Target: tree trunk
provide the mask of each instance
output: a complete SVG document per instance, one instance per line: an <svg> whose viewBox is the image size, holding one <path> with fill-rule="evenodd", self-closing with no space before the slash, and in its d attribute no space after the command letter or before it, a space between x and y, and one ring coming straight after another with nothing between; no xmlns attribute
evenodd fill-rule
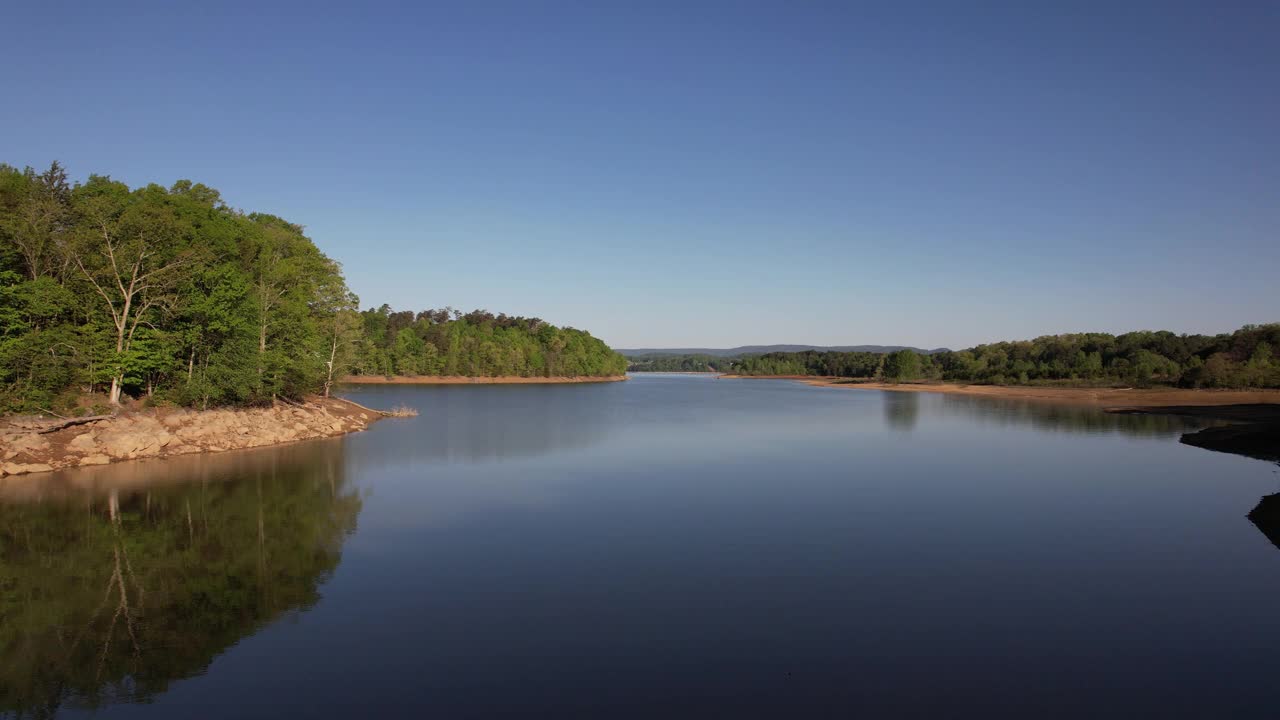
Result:
<svg viewBox="0 0 1280 720"><path fill-rule="evenodd" d="M131 290L126 293L122 311L116 324L117 328L117 342L116 349L117 361L125 349L126 329L133 298ZM109 402L113 405L119 406L124 371L120 370L113 376Z"/></svg>
<svg viewBox="0 0 1280 720"><path fill-rule="evenodd" d="M260 325L259 342L259 357L257 370L259 377L259 386L262 381L262 376L264 372L263 357L265 353L267 334L267 326L265 317Z"/></svg>
<svg viewBox="0 0 1280 720"><path fill-rule="evenodd" d="M338 343L338 338L336 330L331 345L331 354L327 364L327 376L324 385L324 390L323 395L326 399L330 397L330 389L332 384L336 359L336 350Z"/></svg>

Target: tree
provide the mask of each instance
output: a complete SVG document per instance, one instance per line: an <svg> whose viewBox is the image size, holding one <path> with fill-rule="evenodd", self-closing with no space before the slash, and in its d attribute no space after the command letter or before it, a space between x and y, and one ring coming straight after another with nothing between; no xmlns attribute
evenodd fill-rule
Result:
<svg viewBox="0 0 1280 720"><path fill-rule="evenodd" d="M28 277L33 280L52 274L60 256L64 255L63 243L70 223L71 188L68 183L65 170L56 160L45 172L38 174L28 167L19 179L14 177L16 206L2 217L3 232L22 257Z"/></svg>
<svg viewBox="0 0 1280 720"><path fill-rule="evenodd" d="M150 189L131 194L125 186L102 177L93 177L79 192L77 207L82 219L74 245L70 249L72 261L102 300L115 329L115 353L110 366L111 385L109 403L119 405L127 358L140 323L149 322L149 314L172 301L172 291L180 279L179 272L192 261L191 253L183 247L172 213Z"/></svg>
<svg viewBox="0 0 1280 720"><path fill-rule="evenodd" d="M913 350L904 349L888 354L885 358L883 370L883 378L891 382L900 382L914 380L920 378L921 368L920 357Z"/></svg>
<svg viewBox="0 0 1280 720"><path fill-rule="evenodd" d="M324 361L325 375L323 386L323 397L329 397L335 379L348 371L354 359L356 346L359 341L363 323L358 311L358 298L346 286L336 268L320 286L318 297L312 308L319 316L326 333L327 355Z"/></svg>

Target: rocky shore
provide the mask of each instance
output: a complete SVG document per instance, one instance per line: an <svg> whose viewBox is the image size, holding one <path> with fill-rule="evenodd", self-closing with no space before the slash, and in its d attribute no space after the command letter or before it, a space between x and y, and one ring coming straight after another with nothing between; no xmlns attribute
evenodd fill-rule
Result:
<svg viewBox="0 0 1280 720"><path fill-rule="evenodd" d="M167 457L264 446L339 435L363 430L385 414L338 398L311 398L303 404L277 404L271 407L209 410L160 409L116 415L79 424L39 418L7 418L0 426L0 476L52 471L64 468L99 465L126 460Z"/></svg>
<svg viewBox="0 0 1280 720"><path fill-rule="evenodd" d="M619 382L627 380L627 375L603 376L563 376L541 377L507 376L434 376L428 375L408 376L350 375L342 378L339 384L372 384L376 385L389 384L438 385L477 385L496 384L500 385L519 384L562 384Z"/></svg>

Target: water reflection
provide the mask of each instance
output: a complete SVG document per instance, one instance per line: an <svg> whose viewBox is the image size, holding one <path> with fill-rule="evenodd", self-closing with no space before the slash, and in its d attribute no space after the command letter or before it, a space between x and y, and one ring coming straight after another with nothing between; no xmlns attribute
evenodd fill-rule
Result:
<svg viewBox="0 0 1280 720"><path fill-rule="evenodd" d="M214 658L231 645L288 612L309 608L319 599L317 588L337 566L343 541L353 531L363 502L344 480L342 443L321 441L272 450L129 464L30 479L0 487L0 656L9 659L0 671L0 713L48 717L64 705L99 707L121 701L146 701L163 692L173 681L202 673ZM185 482L165 485L163 479L176 477Z"/></svg>
<svg viewBox="0 0 1280 720"><path fill-rule="evenodd" d="M612 388L592 385L570 386L372 386L343 388L343 396L372 407L391 407L401 403L415 407L421 414L416 418L381 424L377 433L363 437L351 447L352 461L363 465L409 464L428 461L475 462L509 461L566 450L585 448L602 442L617 424L616 405L610 401Z"/></svg>
<svg viewBox="0 0 1280 720"><path fill-rule="evenodd" d="M1122 414L1108 413L1094 406L1057 404L1042 401L935 394L938 409L944 414L963 417L981 424L1005 426L1031 426L1041 430L1093 434L1115 432L1130 436L1149 437L1174 437L1188 431L1204 427L1207 421L1191 417L1156 414ZM892 393L904 396L912 393Z"/></svg>
<svg viewBox="0 0 1280 720"><path fill-rule="evenodd" d="M888 427L893 430L908 431L914 429L917 423L920 410L920 399L919 394L912 392L885 392L884 403L885 420Z"/></svg>
<svg viewBox="0 0 1280 720"><path fill-rule="evenodd" d="M796 714L795 708L921 716L984 700L996 709L1034 707L1045 697L1078 698L1062 715L1086 715L1091 702L1134 714L1169 708L1184 715L1261 714L1275 705L1268 693L1273 602L1280 589L1274 554L1239 517L1276 484L1269 465L1187 450L1174 442L1126 442L1105 433L1173 438L1198 421L1156 416L1108 416L1093 408L973 398L831 390L780 381L640 378L614 386L359 389L350 394L375 407L411 404L423 414L344 438L240 453L118 465L0 482L0 714L46 715L60 707L140 700L111 708L117 715L278 717L283 705L302 717L441 715L670 714ZM1249 517L1274 542L1280 534L1272 497ZM317 603L319 587L339 565L343 567L303 623L266 625ZM1151 638L1172 638L1178 647L1152 646ZM1136 699L1134 682L1154 690Z"/></svg>

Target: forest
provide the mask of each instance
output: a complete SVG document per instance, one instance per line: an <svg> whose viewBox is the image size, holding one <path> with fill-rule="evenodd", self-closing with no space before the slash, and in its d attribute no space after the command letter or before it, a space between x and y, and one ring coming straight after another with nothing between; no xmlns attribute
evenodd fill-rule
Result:
<svg viewBox="0 0 1280 720"><path fill-rule="evenodd" d="M745 375L822 375L895 381L950 381L1002 385L1026 384L1164 386L1192 388L1280 388L1280 359L1274 355L1280 344L1280 323L1245 326L1230 334L1194 335L1144 331L1121 334L1087 333L1044 336L1031 340L993 343L962 350L924 354L906 350L886 354L827 352L776 353L734 359L730 372Z"/></svg>
<svg viewBox="0 0 1280 720"><path fill-rule="evenodd" d="M229 208L216 190L192 181L133 188L102 174L74 184L56 161L45 171L0 165L0 411L85 412L139 399L195 407L264 404L275 398L325 393L346 373L572 375L619 374L626 362L584 331L556 328L536 319L445 311L394 313L385 307L361 313L336 261L324 255L297 224L273 215Z"/></svg>
<svg viewBox="0 0 1280 720"><path fill-rule="evenodd" d="M703 354L676 354L655 353L628 357L628 371L637 372L729 372L734 362L729 358Z"/></svg>
<svg viewBox="0 0 1280 720"><path fill-rule="evenodd" d="M360 375L433 375L491 377L503 376L544 377L615 376L626 372L626 360L587 332L570 328L558 328L539 319L504 315L478 310L465 314L451 308L419 311L394 311L387 305L361 313L361 337L352 356L351 372Z"/></svg>

